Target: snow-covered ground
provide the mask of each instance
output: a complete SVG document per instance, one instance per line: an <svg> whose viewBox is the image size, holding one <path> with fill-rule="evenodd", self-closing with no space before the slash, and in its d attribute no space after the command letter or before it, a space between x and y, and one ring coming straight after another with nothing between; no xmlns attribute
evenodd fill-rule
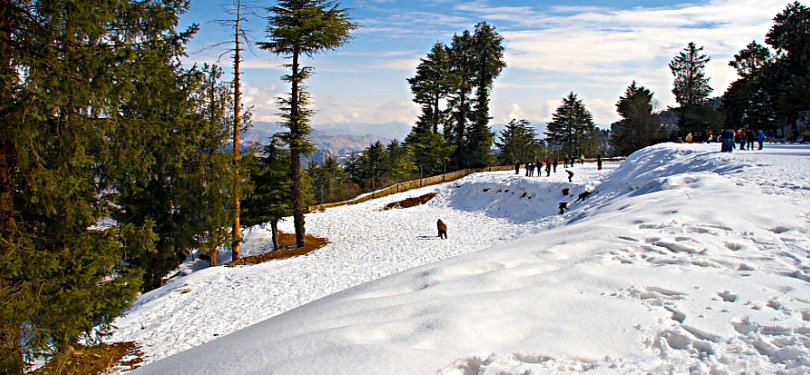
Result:
<svg viewBox="0 0 810 375"><path fill-rule="evenodd" d="M601 172L592 164L576 165L573 185L561 170L549 177L526 177L507 172L475 174L458 181L306 216L309 233L330 238L331 244L311 255L249 267L204 269L181 276L160 289L143 295L125 317L117 319L114 339L140 341L150 364L137 372L148 374L318 374L513 374L587 371L593 373L809 373L810 365L810 147L799 145L767 145L765 150L720 154L718 145L661 145L637 152L620 165L610 164ZM384 204L430 191L439 193L427 206L383 211ZM260 252L267 247L267 232L257 229L248 234L244 252ZM560 192L569 186L574 194L593 189L595 194L580 203ZM449 240L434 237L437 218L449 223ZM572 202L564 216L557 213L560 201Z"/></svg>

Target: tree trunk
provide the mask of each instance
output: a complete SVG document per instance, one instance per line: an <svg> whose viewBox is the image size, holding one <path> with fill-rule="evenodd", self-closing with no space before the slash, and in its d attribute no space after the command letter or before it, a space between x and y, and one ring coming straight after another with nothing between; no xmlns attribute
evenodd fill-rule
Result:
<svg viewBox="0 0 810 375"><path fill-rule="evenodd" d="M292 191L293 199L293 214L296 242L296 246L300 248L305 246L305 228L304 209L300 153L300 142L303 142L303 135L299 126L301 120L299 106L300 75L299 60L300 50L297 46L293 51L292 76L291 109L290 130L292 142L290 146Z"/></svg>
<svg viewBox="0 0 810 375"><path fill-rule="evenodd" d="M279 244L278 231L278 220L272 220L270 221L271 227L272 243L273 247L273 251L278 251L280 248Z"/></svg>
<svg viewBox="0 0 810 375"><path fill-rule="evenodd" d="M241 189L240 172L240 158L241 154L240 143L241 96L240 89L240 18L241 2L238 2L235 32L234 79L234 111L233 160L234 176L233 187L234 209L234 221L232 231L232 260L235 261L239 259L241 254L241 236L240 213L240 193Z"/></svg>

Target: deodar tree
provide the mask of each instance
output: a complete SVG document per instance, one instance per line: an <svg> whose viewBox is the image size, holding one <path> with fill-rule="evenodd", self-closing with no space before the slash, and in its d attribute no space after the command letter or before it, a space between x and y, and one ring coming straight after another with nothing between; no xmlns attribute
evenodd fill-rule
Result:
<svg viewBox="0 0 810 375"><path fill-rule="evenodd" d="M679 105L680 119L679 126L683 135L689 132L699 132L708 127L712 128L717 127L713 110L706 105L708 97L713 90L709 85L709 79L705 74L706 64L711 60L708 56L702 53L704 47L697 47L694 42L690 42L668 65L674 77L674 87L672 91Z"/></svg>
<svg viewBox="0 0 810 375"><path fill-rule="evenodd" d="M654 110L653 94L649 89L637 85L634 80L616 104L617 112L622 118L618 124L620 128L611 134L610 142L615 149L614 153L620 155L628 155L635 151L666 139L667 135L665 130L659 121Z"/></svg>
<svg viewBox="0 0 810 375"><path fill-rule="evenodd" d="M275 6L268 9L269 13L267 33L268 41L258 43L261 48L290 59L290 63L285 66L290 69L290 74L284 76L283 80L291 84L290 96L279 100L282 107L283 124L290 130L284 134L284 140L290 147L290 164L293 201L293 215L297 247L303 247L305 243L304 201L302 179L301 155L310 152L313 148L308 138L311 131L309 123L312 111L306 108L309 98L303 87L304 80L308 78L314 68L301 65L301 57L311 57L320 52L336 49L350 41L350 31L356 28L349 18L348 10L340 8L338 3L324 0L281 0Z"/></svg>
<svg viewBox="0 0 810 375"><path fill-rule="evenodd" d="M184 41L194 32L175 33L179 13L187 7L187 2L75 1L0 1L0 184L0 373L24 373L26 364L24 355L71 351L82 334L105 328L133 301L141 285L141 272L125 259L132 254L143 254L155 251L154 219L139 224L102 221L120 207L116 194L119 187L136 185L153 160L142 157L142 145L137 142L143 133L155 130L148 122L126 116L121 106L136 95L135 86L155 79L131 69L146 60L171 64L164 56L177 56ZM153 113L172 105L152 99Z"/></svg>
<svg viewBox="0 0 810 375"><path fill-rule="evenodd" d="M568 96L564 97L562 103L556 110L552 117L552 121L548 123L545 132L547 142L550 148L554 148L568 155L579 155L584 152L581 146L586 139L591 136L592 132L595 128L592 115L575 93L571 92Z"/></svg>

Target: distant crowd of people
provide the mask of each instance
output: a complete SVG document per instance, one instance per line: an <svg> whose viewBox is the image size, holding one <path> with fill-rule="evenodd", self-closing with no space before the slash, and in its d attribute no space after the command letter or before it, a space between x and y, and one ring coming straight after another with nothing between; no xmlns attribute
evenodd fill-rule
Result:
<svg viewBox="0 0 810 375"><path fill-rule="evenodd" d="M559 163L558 159L548 159L535 162L528 162L523 165L526 177L535 177L535 171L537 171L537 177L541 177L544 167L547 178L552 173L556 173ZM580 164L584 164L584 155L582 155L578 158L566 155L563 159L563 167L566 168L573 167L578 160ZM517 160L514 165L515 170L515 174L520 174L521 162ZM597 166L598 170L602 170L602 162L601 155L597 155ZM569 183L571 182L573 177L573 172L567 169Z"/></svg>
<svg viewBox="0 0 810 375"><path fill-rule="evenodd" d="M792 131L790 131L785 139L777 139L773 129L769 129L765 131L758 129L757 130L744 128L734 130L730 128L726 128L718 134L714 134L713 130L707 130L705 134L699 134L694 137L692 133L688 133L682 140L688 143L699 142L721 142L721 152L730 152L735 149L744 150L762 150L765 142L810 143L810 128L806 128L802 132L797 134Z"/></svg>

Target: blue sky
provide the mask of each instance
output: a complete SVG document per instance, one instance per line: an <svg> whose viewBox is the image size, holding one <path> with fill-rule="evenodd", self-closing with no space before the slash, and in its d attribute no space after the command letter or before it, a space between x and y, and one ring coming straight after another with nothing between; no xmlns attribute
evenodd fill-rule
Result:
<svg viewBox="0 0 810 375"><path fill-rule="evenodd" d="M526 119L541 131L564 96L573 90L584 102L600 127L606 127L618 119L614 103L633 80L653 90L661 110L673 104L672 76L666 64L691 41L705 47L704 52L712 58L707 69L714 95L719 96L737 76L727 62L753 39L762 43L775 15L786 7L787 1L753 0L657 1L555 1L339 0L341 7L350 8L350 16L359 26L350 45L318 55L306 62L317 70L307 85L314 99L313 127L352 134L374 133L402 139L418 115L419 109L412 101L406 78L413 76L418 63L436 42L448 43L454 34L473 29L476 22L487 21L504 37L506 68L495 84L491 103L492 125L496 128L512 119ZM252 106L255 121L278 122L275 98L289 90L281 80L283 59L255 47L244 54L245 100ZM230 30L214 21L226 18L230 0L192 0L190 11L181 18L181 26L197 22L202 29L188 46L187 62L216 62L227 47L214 47L216 43L230 40ZM248 0L253 9L245 26L253 41L265 40L266 8L276 1ZM223 65L231 65L226 54L219 62Z"/></svg>

